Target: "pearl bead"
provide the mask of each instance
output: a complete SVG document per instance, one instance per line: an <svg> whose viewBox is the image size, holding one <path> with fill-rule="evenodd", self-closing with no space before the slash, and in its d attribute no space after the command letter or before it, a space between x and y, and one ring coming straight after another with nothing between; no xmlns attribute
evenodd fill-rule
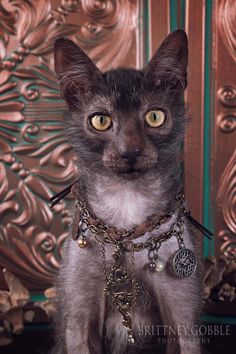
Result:
<svg viewBox="0 0 236 354"><path fill-rule="evenodd" d="M164 267L164 263L161 261L157 261L156 263L156 267L155 271L158 272L159 272L163 271Z"/></svg>
<svg viewBox="0 0 236 354"><path fill-rule="evenodd" d="M83 249L87 247L88 243L86 239L84 238L80 238L78 241L78 246Z"/></svg>

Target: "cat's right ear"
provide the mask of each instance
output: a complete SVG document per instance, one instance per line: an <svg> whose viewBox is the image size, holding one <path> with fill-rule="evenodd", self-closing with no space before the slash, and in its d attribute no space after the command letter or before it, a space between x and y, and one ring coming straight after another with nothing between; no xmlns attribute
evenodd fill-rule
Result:
<svg viewBox="0 0 236 354"><path fill-rule="evenodd" d="M102 76L100 71L83 50L72 41L64 37L56 39L54 46L54 55L55 71L59 81L61 93L62 96L66 101L68 105L71 109L75 108L78 103L86 94L90 92L97 86L98 86L100 81L102 81Z"/></svg>

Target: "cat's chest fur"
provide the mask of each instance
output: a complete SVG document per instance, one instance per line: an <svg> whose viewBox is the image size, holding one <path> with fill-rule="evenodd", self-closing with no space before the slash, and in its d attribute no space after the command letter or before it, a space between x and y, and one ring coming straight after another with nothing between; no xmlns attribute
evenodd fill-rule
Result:
<svg viewBox="0 0 236 354"><path fill-rule="evenodd" d="M162 197L162 189L160 180L152 178L144 178L137 181L113 181L108 178L96 177L89 193L88 200L96 216L110 225L120 229L129 228L139 224L145 220L149 215L163 209L165 202Z"/></svg>
<svg viewBox="0 0 236 354"><path fill-rule="evenodd" d="M112 180L106 177L97 176L93 176L93 183L89 182L88 197L89 203L96 217L102 220L109 225L119 229L127 229L140 224L146 220L151 214L164 211L169 200L165 200L164 193L165 187L162 181L156 177L146 176L136 181L123 182ZM147 232L136 239L135 242L144 242L153 235L158 235L171 229L176 220L177 214L174 214L169 221L165 223L151 233ZM164 242L159 253L166 263L168 259L178 248L178 240L174 237L167 241L169 242ZM136 254L136 265L138 269L142 269L148 261L146 251ZM186 246L192 247L191 242L188 236L186 227L185 230L185 240ZM107 247L107 255L108 259L112 259L113 248Z"/></svg>

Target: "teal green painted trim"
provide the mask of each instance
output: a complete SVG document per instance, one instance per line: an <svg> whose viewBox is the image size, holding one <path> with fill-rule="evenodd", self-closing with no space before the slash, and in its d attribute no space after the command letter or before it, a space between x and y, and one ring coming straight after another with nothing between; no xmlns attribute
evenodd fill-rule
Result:
<svg viewBox="0 0 236 354"><path fill-rule="evenodd" d="M180 27L183 29L185 29L185 25L186 11L186 2L185 0L181 0L181 16Z"/></svg>
<svg viewBox="0 0 236 354"><path fill-rule="evenodd" d="M210 164L211 154L210 156L211 148L211 120L212 116L211 101L211 43L212 31L211 27L212 23L212 0L208 0L210 1L206 1L205 24L205 61L204 84L204 145L203 168L203 225L213 231L212 219L212 215L210 195ZM209 241L205 236L203 243L203 256L206 257L214 254L214 245L213 241Z"/></svg>
<svg viewBox="0 0 236 354"><path fill-rule="evenodd" d="M143 23L144 29L143 27L144 33L144 42L145 40L144 47L145 52L144 55L145 55L144 64L148 64L147 63L150 59L151 54L150 51L150 29L149 25L150 13L150 7L149 0L145 0L144 2L143 11L143 17L144 25Z"/></svg>
<svg viewBox="0 0 236 354"><path fill-rule="evenodd" d="M211 315L204 315L200 317L203 322L212 323L226 324L231 325L229 324L235 325L236 323L236 317L227 316Z"/></svg>
<svg viewBox="0 0 236 354"><path fill-rule="evenodd" d="M30 294L30 300L33 302L43 302L43 301L47 300L47 299L43 293L33 293L35 294Z"/></svg>
<svg viewBox="0 0 236 354"><path fill-rule="evenodd" d="M169 6L170 10L170 30L172 31L178 28L178 13L177 0L170 0Z"/></svg>
<svg viewBox="0 0 236 354"><path fill-rule="evenodd" d="M170 16L170 30L172 31L178 29L176 28L180 28L185 29L185 15L186 1L184 0L180 0L180 9L181 13L179 15L178 12L178 8L179 0L169 0Z"/></svg>

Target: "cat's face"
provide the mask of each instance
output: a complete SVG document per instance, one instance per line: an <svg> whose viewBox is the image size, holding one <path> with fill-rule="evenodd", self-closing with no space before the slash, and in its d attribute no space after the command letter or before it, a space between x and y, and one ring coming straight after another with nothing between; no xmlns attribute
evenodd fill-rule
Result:
<svg viewBox="0 0 236 354"><path fill-rule="evenodd" d="M119 69L101 73L81 49L72 42L66 39L58 39L55 46L55 68L60 81L62 95L68 103L69 109L66 119L66 129L73 147L77 154L80 165L91 172L132 180L144 175L163 174L167 165L176 160L184 130L184 108L181 97L186 84L187 54L187 41L185 33L181 30L171 33L163 43L146 68L142 70L126 69Z"/></svg>

